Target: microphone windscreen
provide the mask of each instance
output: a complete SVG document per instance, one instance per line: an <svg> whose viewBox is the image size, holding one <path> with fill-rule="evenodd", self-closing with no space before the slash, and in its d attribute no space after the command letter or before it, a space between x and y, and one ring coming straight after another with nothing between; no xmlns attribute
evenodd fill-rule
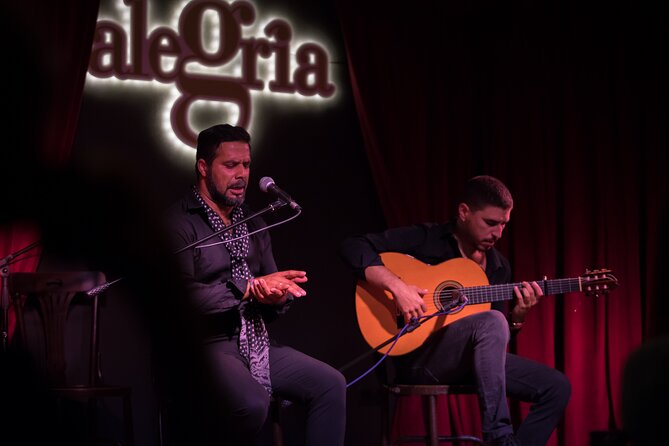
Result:
<svg viewBox="0 0 669 446"><path fill-rule="evenodd" d="M273 184L275 184L274 180L270 177L264 177L260 179L259 186L260 190L264 192L268 192L268 188Z"/></svg>

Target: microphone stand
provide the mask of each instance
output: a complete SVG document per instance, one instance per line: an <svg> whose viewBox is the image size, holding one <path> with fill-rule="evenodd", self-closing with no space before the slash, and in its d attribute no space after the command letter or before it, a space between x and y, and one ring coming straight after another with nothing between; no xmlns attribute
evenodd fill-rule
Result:
<svg viewBox="0 0 669 446"><path fill-rule="evenodd" d="M1 340L1 353L7 353L9 346L9 315L10 295L8 281L10 273L10 265L15 258L29 251L39 245L42 242L38 240L23 248L1 259L0 260L0 277L2 277L3 284L0 299L3 314L2 321L2 330L0 334Z"/></svg>
<svg viewBox="0 0 669 446"><path fill-rule="evenodd" d="M338 369L338 371L342 373L350 368L354 365L371 355L377 352L382 348L394 341L398 337L395 335L373 348L368 350L355 358L349 362ZM400 337L406 334L408 332L404 331Z"/></svg>
<svg viewBox="0 0 669 446"><path fill-rule="evenodd" d="M457 311L466 305L468 300L465 296L461 296L457 303L460 305L452 304L447 308L442 309L426 316L422 316L420 319L413 318L401 329L399 333L389 338L377 346L365 352L338 369L342 373L365 358L376 352L385 346L398 340L400 337L412 332L429 320L435 317L451 314L452 312ZM365 373L353 381L350 385L356 382L374 369L389 355L390 348L379 361Z"/></svg>
<svg viewBox="0 0 669 446"><path fill-rule="evenodd" d="M286 205L287 203L281 200L277 200L266 207L252 214L213 233L183 247L174 252L173 254L179 254L212 238L222 233L230 230L234 228L268 212L272 212Z"/></svg>
<svg viewBox="0 0 669 446"><path fill-rule="evenodd" d="M404 330L397 334L392 336L380 344L366 351L338 369L338 371L343 372L367 357L379 351L379 350L403 336L411 332L432 318L441 313L437 312L421 319L416 321L410 322L406 330Z"/></svg>
<svg viewBox="0 0 669 446"><path fill-rule="evenodd" d="M174 255L181 253L202 243L222 233L230 230L268 212L272 212L288 204L281 200L277 200L264 208L242 219L208 235L173 252ZM107 290L108 288L123 279L122 277L100 285L86 292L89 297L93 297Z"/></svg>

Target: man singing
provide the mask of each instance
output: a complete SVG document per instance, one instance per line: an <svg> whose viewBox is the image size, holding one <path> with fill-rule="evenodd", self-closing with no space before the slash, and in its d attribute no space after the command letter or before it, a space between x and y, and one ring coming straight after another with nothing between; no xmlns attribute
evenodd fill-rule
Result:
<svg viewBox="0 0 669 446"><path fill-rule="evenodd" d="M204 334L203 345L210 383L207 398L213 409L212 443L225 440L226 444L251 444L266 420L271 395L305 406L306 412L306 441L308 445L344 445L346 386L344 376L328 365L288 347L270 343L265 324L285 311L292 300L307 294L300 285L307 281L306 272L294 270L278 271L273 256L270 238L268 231L254 232L265 226L260 218L255 218L178 255L183 280L193 304L202 319ZM222 124L203 130L198 137L196 157L196 185L172 207L169 215L176 245L185 246L245 218L250 213L244 201L250 173L251 159L250 136L243 128Z"/></svg>

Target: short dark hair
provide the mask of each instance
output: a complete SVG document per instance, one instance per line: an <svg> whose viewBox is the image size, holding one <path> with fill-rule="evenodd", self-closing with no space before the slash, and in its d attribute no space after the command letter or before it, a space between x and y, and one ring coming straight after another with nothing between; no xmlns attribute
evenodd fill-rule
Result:
<svg viewBox="0 0 669 446"><path fill-rule="evenodd" d="M488 206L493 206L505 209L509 209L513 207L513 199L509 190L500 180L491 176L481 175L472 178L467 181L462 201L474 210L478 210Z"/></svg>
<svg viewBox="0 0 669 446"><path fill-rule="evenodd" d="M201 131L198 135L196 153L196 164L199 159L204 159L207 165L210 165L216 156L219 145L225 142L245 142L250 144L251 137L247 131L242 127L232 126L228 124L218 124Z"/></svg>

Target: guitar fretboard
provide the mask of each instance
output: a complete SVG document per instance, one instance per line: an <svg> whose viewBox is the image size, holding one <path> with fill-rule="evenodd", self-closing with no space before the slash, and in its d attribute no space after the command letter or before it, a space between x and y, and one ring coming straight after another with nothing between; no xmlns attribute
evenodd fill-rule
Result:
<svg viewBox="0 0 669 446"><path fill-rule="evenodd" d="M515 295L513 290L516 286L522 289L522 283L511 283L507 284L479 286L461 288L457 292L466 296L470 304L475 304L492 302L513 299ZM559 279L536 281L545 295L550 295L581 291L582 289L582 278L568 278L566 279Z"/></svg>

